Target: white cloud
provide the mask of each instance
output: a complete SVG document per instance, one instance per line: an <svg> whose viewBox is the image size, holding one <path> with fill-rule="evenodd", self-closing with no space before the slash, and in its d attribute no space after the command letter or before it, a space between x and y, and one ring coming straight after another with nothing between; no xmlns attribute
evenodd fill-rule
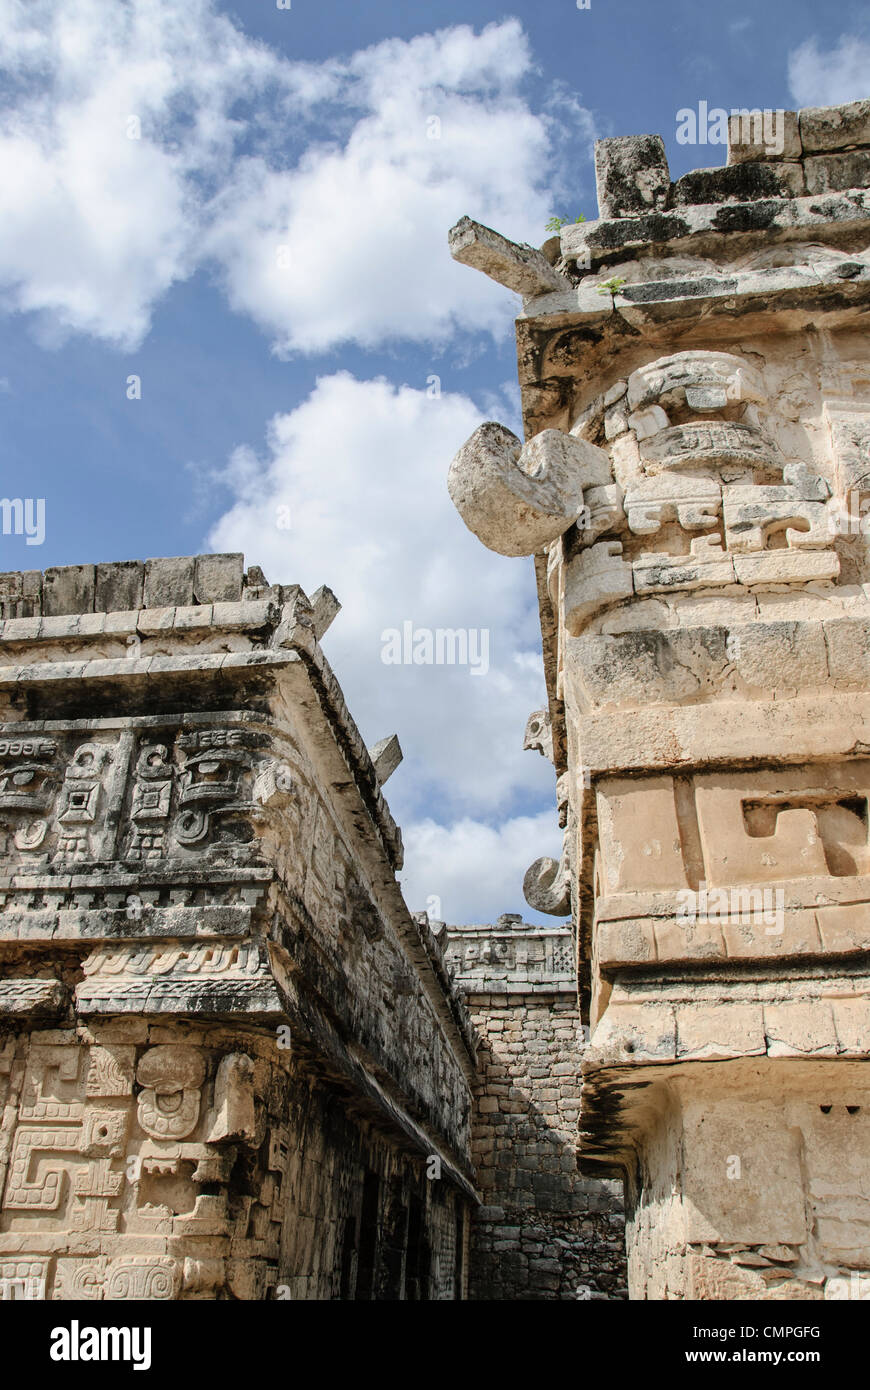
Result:
<svg viewBox="0 0 870 1390"><path fill-rule="evenodd" d="M154 306L173 283L211 262L235 309L254 318L282 353L319 351L349 341L369 347L393 338L444 340L454 327L506 332L512 299L482 276L453 266L446 249L446 229L467 211L518 237L540 241L551 208L546 189L553 149L551 116L533 113L518 86L533 68L520 22L511 18L475 34L467 25L380 45L322 64L292 62L247 36L209 0L63 0L0 0L0 69L7 79L0 103L0 216L3 220L0 283L8 307L40 315L46 333L86 332L131 349L145 336ZM562 97L567 138L591 138L590 118L574 97Z"/></svg>
<svg viewBox="0 0 870 1390"><path fill-rule="evenodd" d="M314 391L297 409L272 419L264 458L247 447L236 451L226 476L235 500L207 538L215 550L244 550L249 561L261 564L271 582L298 582L309 592L327 582L345 606L323 643L367 743L397 731L406 758L387 786L388 799L400 823L416 837L415 823L510 819L521 808L551 807L540 823L556 827L554 769L538 754L521 749L526 717L544 698L533 567L530 560L509 560L486 551L464 526L446 494L446 472L451 456L482 419L473 402L458 393L431 399L425 390L339 373L319 380ZM414 629L472 629L489 633L489 671L477 677L467 665L384 665L382 634L409 621ZM515 888L527 866L552 845L504 830L500 864L509 850L521 851L511 873ZM422 891L427 874L414 866L409 852L409 871ZM490 913L504 910L505 887L487 907ZM438 872L445 883L453 872L446 857ZM471 909L464 899L456 905L457 921ZM450 841L429 838L450 857Z"/></svg>
<svg viewBox="0 0 870 1390"><path fill-rule="evenodd" d="M493 921L503 912L521 912L525 920L555 925L557 919L532 912L522 896L522 875L533 859L548 854L558 859L561 849L561 834L551 813L512 818L495 828L467 818L445 827L430 819L411 824L405 832L406 868L401 877L404 896L412 911L429 910L431 916L454 924L466 922L479 923Z"/></svg>
<svg viewBox="0 0 870 1390"><path fill-rule="evenodd" d="M819 106L843 104L866 98L868 94L868 73L870 69L870 42L855 35L843 35L834 47L826 51L820 50L817 38L809 39L790 53L788 63L789 88L796 106Z"/></svg>

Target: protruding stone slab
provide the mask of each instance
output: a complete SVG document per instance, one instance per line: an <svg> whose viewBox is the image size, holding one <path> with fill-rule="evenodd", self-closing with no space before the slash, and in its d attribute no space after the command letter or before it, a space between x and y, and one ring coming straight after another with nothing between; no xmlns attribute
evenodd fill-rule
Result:
<svg viewBox="0 0 870 1390"><path fill-rule="evenodd" d="M369 750L378 783L383 786L403 760L403 755L397 735L393 734L380 740Z"/></svg>
<svg viewBox="0 0 870 1390"><path fill-rule="evenodd" d="M449 232L449 248L454 259L481 271L497 282L523 296L538 295L570 289L570 281L553 268L542 252L529 246L513 243L493 230L464 216Z"/></svg>
<svg viewBox="0 0 870 1390"><path fill-rule="evenodd" d="M311 597L312 617L313 628L318 641L322 639L341 609L341 604L331 589L322 584Z"/></svg>

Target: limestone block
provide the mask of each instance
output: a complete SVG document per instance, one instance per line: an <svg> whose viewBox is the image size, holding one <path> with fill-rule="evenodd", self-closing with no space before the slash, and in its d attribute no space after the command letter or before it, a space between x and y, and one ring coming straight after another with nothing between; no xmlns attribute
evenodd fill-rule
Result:
<svg viewBox="0 0 870 1390"><path fill-rule="evenodd" d="M604 436L607 441L614 440L624 433L630 428L628 412L624 400L618 404L607 410L604 416Z"/></svg>
<svg viewBox="0 0 870 1390"><path fill-rule="evenodd" d="M600 617L591 624L591 630L602 635L621 635L628 632L646 630L663 630L673 625L671 611L666 603L655 599L640 599L630 605L626 605Z"/></svg>
<svg viewBox="0 0 870 1390"><path fill-rule="evenodd" d="M692 919L684 917L667 917L654 920L654 929L656 957L659 961L694 961L708 959L724 959L727 954L723 925L708 916Z"/></svg>
<svg viewBox="0 0 870 1390"><path fill-rule="evenodd" d="M827 653L828 668L831 680L842 686L854 688L866 688L870 682L870 620L844 618L822 624Z"/></svg>
<svg viewBox="0 0 870 1390"><path fill-rule="evenodd" d="M807 193L816 195L836 191L844 191L849 189L866 188L870 183L870 150L859 150L848 153L822 155L804 159Z"/></svg>
<svg viewBox="0 0 870 1390"><path fill-rule="evenodd" d="M451 254L455 260L480 270L498 283L523 296L538 295L570 289L570 281L553 268L541 252L528 246L515 244L491 229L464 216L449 232L449 245Z"/></svg>
<svg viewBox="0 0 870 1390"><path fill-rule="evenodd" d="M493 551L512 556L532 554L563 533L576 520L583 503L583 488L612 483L608 454L588 442L555 430L545 430L523 446L512 432L490 421L475 432L452 461L448 477L449 494L467 526Z"/></svg>
<svg viewBox="0 0 870 1390"><path fill-rule="evenodd" d="M807 1235L799 1137L772 1103L754 1103L746 1098L691 1102L683 1108L684 1199L687 1221L687 1235L689 1242L738 1242L752 1245L764 1243L803 1244Z"/></svg>
<svg viewBox="0 0 870 1390"><path fill-rule="evenodd" d="M160 557L145 561L144 588L144 604L147 609L179 606L190 606L194 601L194 557Z"/></svg>
<svg viewBox="0 0 870 1390"><path fill-rule="evenodd" d="M783 470L784 483L792 487L803 500L825 502L831 496L831 487L827 480L814 472L801 462L793 461L785 466Z"/></svg>
<svg viewBox="0 0 870 1390"><path fill-rule="evenodd" d="M43 613L47 616L94 612L95 570L94 565L75 565L45 570L42 605Z"/></svg>
<svg viewBox="0 0 870 1390"><path fill-rule="evenodd" d="M826 683L828 676L827 651L823 632L819 625L811 622L758 623L733 628L729 635L728 652L738 673L747 686L763 690L797 690L818 688Z"/></svg>
<svg viewBox="0 0 870 1390"><path fill-rule="evenodd" d="M766 1049L763 1011L760 1004L730 1001L717 1006L705 1001L698 1004L683 1004L676 1008L676 1055L679 1060L706 1061L721 1060L749 1056L764 1056Z"/></svg>
<svg viewBox="0 0 870 1390"><path fill-rule="evenodd" d="M803 108L799 114L799 122L802 147L805 154L826 151L844 150L854 146L870 146L870 100L861 100L837 106Z"/></svg>
<svg viewBox="0 0 870 1390"><path fill-rule="evenodd" d="M616 1064L673 1061L676 1056L676 1022L673 1008L666 1004L648 1003L634 1003L612 1000L595 1028L584 1060L590 1069Z"/></svg>
<svg viewBox="0 0 870 1390"><path fill-rule="evenodd" d="M760 960L821 953L823 946L813 910L785 910L778 906L773 890L764 891L756 887L730 889L729 895L735 916L722 924L727 957L737 960Z"/></svg>
<svg viewBox="0 0 870 1390"><path fill-rule="evenodd" d="M68 1001L68 991L59 981L52 979L41 979L8 977L0 980L0 1016L30 1016L36 1019L56 1017L64 1012Z"/></svg>
<svg viewBox="0 0 870 1390"><path fill-rule="evenodd" d="M595 785L603 874L603 886L605 894L687 888L688 882L682 856L680 826L673 777L649 777L641 779L605 778Z"/></svg>
<svg viewBox="0 0 870 1390"><path fill-rule="evenodd" d="M596 926L596 946L599 969L610 969L622 966L641 965L654 962L657 958L656 938L652 920L635 919L631 921L602 922Z"/></svg>
<svg viewBox="0 0 870 1390"><path fill-rule="evenodd" d="M734 165L749 161L761 161L774 159L795 160L800 158L802 149L797 112L777 110L768 112L736 111L729 115L727 164Z"/></svg>
<svg viewBox="0 0 870 1390"><path fill-rule="evenodd" d="M830 546L831 536L825 502L804 500L796 495L796 490L788 486L726 485L722 493L726 544L729 550L741 553L765 551L772 537L784 532L788 547L822 549Z"/></svg>
<svg viewBox="0 0 870 1390"><path fill-rule="evenodd" d="M694 626L731 628L751 623L758 618L758 598L753 594L736 594L702 594L690 596L677 596L673 604L673 614L679 626L694 627Z"/></svg>
<svg viewBox="0 0 870 1390"><path fill-rule="evenodd" d="M96 611L106 613L137 610L143 606L144 567L143 562L123 561L96 565L94 606Z"/></svg>
<svg viewBox="0 0 870 1390"><path fill-rule="evenodd" d="M675 183L673 191L673 207L678 208L688 206L760 201L765 199L796 198L807 192L802 164L798 161L781 161L754 160L692 171L684 175Z"/></svg>
<svg viewBox="0 0 870 1390"><path fill-rule="evenodd" d="M701 530L716 525L721 508L722 489L719 483L710 478L667 474L652 477L640 479L627 488L623 505L630 530L637 534L651 534L659 530L663 522L676 519L684 530Z"/></svg>
<svg viewBox="0 0 870 1390"><path fill-rule="evenodd" d="M641 553L633 563L634 587L638 595L671 590L691 590L700 588L726 586L735 582L735 572L733 558L723 550L718 536L692 538L690 556L673 556L657 553Z"/></svg>
<svg viewBox="0 0 870 1390"><path fill-rule="evenodd" d="M767 1049L769 1057L837 1056L838 1042L832 1007L829 1002L803 1000L777 1003L764 1003L764 1025L767 1038Z"/></svg>
<svg viewBox="0 0 870 1390"><path fill-rule="evenodd" d="M602 608L632 596L634 591L631 564L622 558L622 544L615 541L601 541L577 553L564 567L564 619L567 632L573 636L579 635L590 617Z"/></svg>
<svg viewBox="0 0 870 1390"><path fill-rule="evenodd" d="M759 554L738 554L734 556L734 571L738 582L747 586L798 583L808 583L813 581L835 579L840 571L840 562L837 553L831 550L792 550L767 551Z"/></svg>
<svg viewBox="0 0 870 1390"><path fill-rule="evenodd" d="M831 999L839 1050L859 1057L866 1057L870 1048L870 997L864 995L852 998L844 997Z"/></svg>
<svg viewBox="0 0 870 1390"><path fill-rule="evenodd" d="M589 706L636 708L656 704L676 705L691 700L701 692L713 690L727 678L730 666L726 645L726 633L722 628L696 629L665 631L640 629L613 636L585 635L566 643L565 668L566 686Z"/></svg>
<svg viewBox="0 0 870 1390"><path fill-rule="evenodd" d="M240 553L198 555L194 561L193 596L197 604L210 604L216 602L232 602L241 600L244 571L244 556ZM185 601L181 598L170 600L180 605Z"/></svg>
<svg viewBox="0 0 870 1390"><path fill-rule="evenodd" d="M780 1283L769 1283L755 1270L732 1263L729 1259L704 1256L693 1252L687 1257L687 1288L685 1296L693 1300L711 1301L819 1301L823 1299L822 1288L793 1278Z"/></svg>
<svg viewBox="0 0 870 1390"><path fill-rule="evenodd" d="M670 175L664 143L658 134L612 138L595 141L595 169L599 218L616 218L666 208L670 190Z"/></svg>
<svg viewBox="0 0 870 1390"><path fill-rule="evenodd" d="M732 402L764 402L768 396L760 373L742 358L731 353L688 350L658 358L634 371L628 379L627 392L628 406L634 411L656 403L666 409L687 405L687 391L715 391L721 393L717 398L723 405Z"/></svg>
<svg viewBox="0 0 870 1390"><path fill-rule="evenodd" d="M822 946L825 952L835 956L852 954L870 949L870 901L819 907L815 911ZM870 1045L870 1038L865 1038L864 1046Z"/></svg>

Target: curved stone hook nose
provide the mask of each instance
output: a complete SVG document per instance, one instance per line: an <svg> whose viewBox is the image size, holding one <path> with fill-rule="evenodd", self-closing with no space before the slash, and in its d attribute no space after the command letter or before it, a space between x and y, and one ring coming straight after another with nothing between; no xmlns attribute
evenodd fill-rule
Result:
<svg viewBox="0 0 870 1390"><path fill-rule="evenodd" d="M515 557L533 554L566 531L575 522L583 506L583 489L608 484L613 480L608 453L591 443L554 429L544 430L523 445L516 435L496 422L488 422L478 428L453 459L447 479L450 496L466 525L488 548L500 554Z"/></svg>

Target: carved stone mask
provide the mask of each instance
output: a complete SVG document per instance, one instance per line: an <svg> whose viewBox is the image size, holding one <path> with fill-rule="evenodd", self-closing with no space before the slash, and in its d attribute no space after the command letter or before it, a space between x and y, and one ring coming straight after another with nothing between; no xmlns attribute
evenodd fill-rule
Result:
<svg viewBox="0 0 870 1390"><path fill-rule="evenodd" d="M204 1062L198 1051L190 1047L163 1045L151 1049L140 1058L137 1070L137 1078L143 1087L138 1099L138 1123L148 1135L156 1139L178 1139L186 1137L193 1131L199 1116L201 1087L204 1076Z"/></svg>

